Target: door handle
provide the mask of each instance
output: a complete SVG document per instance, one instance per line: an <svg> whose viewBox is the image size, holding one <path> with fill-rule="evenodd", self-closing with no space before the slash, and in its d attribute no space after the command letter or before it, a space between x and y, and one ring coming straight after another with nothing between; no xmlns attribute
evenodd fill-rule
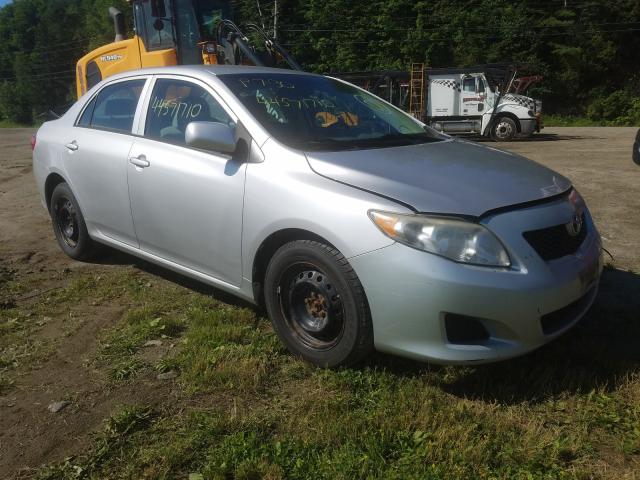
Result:
<svg viewBox="0 0 640 480"><path fill-rule="evenodd" d="M139 155L141 156L133 157L135 156L129 157L129 162L137 167L144 168L148 167L150 166L150 162L148 161L144 155Z"/></svg>
<svg viewBox="0 0 640 480"><path fill-rule="evenodd" d="M65 145L66 148L71 151L76 151L80 148L75 140Z"/></svg>

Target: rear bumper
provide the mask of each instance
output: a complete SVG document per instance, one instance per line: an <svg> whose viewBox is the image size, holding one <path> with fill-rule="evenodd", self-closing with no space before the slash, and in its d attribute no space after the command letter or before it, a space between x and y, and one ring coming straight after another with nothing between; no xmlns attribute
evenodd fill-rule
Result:
<svg viewBox="0 0 640 480"><path fill-rule="evenodd" d="M533 350L552 340L572 327L587 311L596 297L603 263L599 236L589 216L590 233L575 254L549 262L542 261L523 239L500 235L499 230L508 231L518 214L524 217L518 221L541 220L547 207L531 212L511 212L489 220L487 224L505 243L514 263L511 269L495 269L458 264L443 258L398 244L350 259L364 287L371 308L375 345L378 350L425 361L450 364L492 362L520 355ZM466 344L454 343L449 340L445 323L447 313L477 318L488 333L488 338Z"/></svg>

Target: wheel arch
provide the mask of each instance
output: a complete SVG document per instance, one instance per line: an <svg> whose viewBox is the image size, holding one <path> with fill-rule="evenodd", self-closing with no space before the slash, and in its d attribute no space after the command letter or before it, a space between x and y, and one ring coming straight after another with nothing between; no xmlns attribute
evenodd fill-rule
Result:
<svg viewBox="0 0 640 480"><path fill-rule="evenodd" d="M330 241L320 235L305 229L293 228L286 228L274 232L264 239L256 251L253 261L252 268L252 289L255 302L259 305L264 307L264 281L268 264L271 259L277 250L284 245L290 242L298 240L312 240L320 242L338 250Z"/></svg>
<svg viewBox="0 0 640 480"><path fill-rule="evenodd" d="M47 210L50 210L51 206L51 199L53 192L57 185L64 183L69 183L59 173L53 172L47 176L45 183L45 198Z"/></svg>

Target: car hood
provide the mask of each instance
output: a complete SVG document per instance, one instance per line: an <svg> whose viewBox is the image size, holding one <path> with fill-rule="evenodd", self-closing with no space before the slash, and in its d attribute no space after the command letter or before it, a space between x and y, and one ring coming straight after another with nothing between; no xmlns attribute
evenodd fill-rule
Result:
<svg viewBox="0 0 640 480"><path fill-rule="evenodd" d="M330 152L307 152L306 156L312 170L325 177L390 198L410 206L417 212L464 215L479 217L490 210L538 200L565 192L571 187L570 181L557 173L526 158L475 143L458 140L446 140L432 143L377 149L371 149Z"/></svg>

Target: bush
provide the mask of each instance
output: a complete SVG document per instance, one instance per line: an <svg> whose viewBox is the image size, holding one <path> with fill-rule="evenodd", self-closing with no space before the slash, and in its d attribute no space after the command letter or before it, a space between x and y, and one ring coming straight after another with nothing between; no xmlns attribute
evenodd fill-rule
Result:
<svg viewBox="0 0 640 480"><path fill-rule="evenodd" d="M640 122L640 97L635 97L625 90L621 90L613 93L608 96L595 99L589 106L587 110L587 115L589 119L597 121L604 120L607 124L616 125L638 125Z"/></svg>

